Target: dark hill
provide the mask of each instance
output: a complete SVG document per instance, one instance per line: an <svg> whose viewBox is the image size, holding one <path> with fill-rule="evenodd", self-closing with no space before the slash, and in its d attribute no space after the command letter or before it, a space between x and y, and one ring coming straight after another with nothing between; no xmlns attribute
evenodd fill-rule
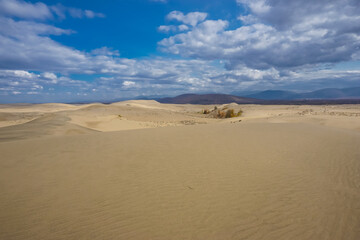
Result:
<svg viewBox="0 0 360 240"><path fill-rule="evenodd" d="M255 99L235 96L231 95L223 94L184 94L171 98L165 98L157 99L158 102L163 103L184 104L221 104L232 103L232 102L240 104L249 104L261 102L259 100Z"/></svg>
<svg viewBox="0 0 360 240"><path fill-rule="evenodd" d="M331 88L323 89L307 93L299 94L298 98L305 99L337 99L356 98L360 98L360 87L356 87L358 88L349 88L341 89Z"/></svg>
<svg viewBox="0 0 360 240"><path fill-rule="evenodd" d="M275 90L268 90L260 92L254 94L248 95L246 97L258 99L267 100L289 100L296 99L298 96L298 94L294 92L289 91Z"/></svg>
<svg viewBox="0 0 360 240"><path fill-rule="evenodd" d="M278 100L272 99L267 100L250 98L240 97L232 95L220 94L205 94L201 95L197 94L183 94L183 95L172 97L156 99L155 100L161 103L184 104L201 104L205 105L210 104L224 104L228 103L247 104L277 105L311 105L344 104L360 104L360 98L352 97L354 98L332 99L323 99L309 98L285 100L283 99Z"/></svg>
<svg viewBox="0 0 360 240"><path fill-rule="evenodd" d="M342 89L332 88L323 89L310 92L302 93L297 93L289 91L275 90L269 90L245 96L246 97L259 99L264 100L301 100L310 99L327 100L334 99L332 100L347 99L360 99L360 87L355 87L353 88L346 88Z"/></svg>

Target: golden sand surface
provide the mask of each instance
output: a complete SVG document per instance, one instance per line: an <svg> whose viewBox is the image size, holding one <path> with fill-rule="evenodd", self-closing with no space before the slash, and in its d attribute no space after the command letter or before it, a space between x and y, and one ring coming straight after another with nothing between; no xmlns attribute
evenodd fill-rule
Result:
<svg viewBox="0 0 360 240"><path fill-rule="evenodd" d="M108 105L100 104L77 105L55 104L28 105L24 106L0 105L0 240L67 239L197 239L201 240L252 239L319 239L360 239L360 105L316 106L268 106L231 104L226 107L244 110L242 117L227 119L211 118L200 112L215 106L161 104L154 101L128 101Z"/></svg>

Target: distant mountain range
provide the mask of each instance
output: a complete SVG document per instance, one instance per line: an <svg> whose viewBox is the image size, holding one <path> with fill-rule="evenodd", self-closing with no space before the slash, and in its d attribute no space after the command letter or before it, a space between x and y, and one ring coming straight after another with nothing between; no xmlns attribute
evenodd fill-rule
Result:
<svg viewBox="0 0 360 240"><path fill-rule="evenodd" d="M234 102L239 103L246 104L250 104L260 100L250 98L234 96L233 95L221 94L184 94L174 97L172 97L157 99L158 102L164 103L185 104L222 104Z"/></svg>
<svg viewBox="0 0 360 240"><path fill-rule="evenodd" d="M159 102L163 103L186 104L225 104L234 102L240 104L360 104L360 86L355 88L346 88L342 89L330 88L304 93L298 93L289 91L275 90L269 90L248 95L243 97L225 94L185 94L174 97L155 99Z"/></svg>
<svg viewBox="0 0 360 240"><path fill-rule="evenodd" d="M355 99L360 98L360 86L355 88L347 88L341 89L333 88L329 88L303 93L298 93L290 91L273 90L269 90L245 96L246 97L265 100L302 100L323 99L321 100L328 99Z"/></svg>

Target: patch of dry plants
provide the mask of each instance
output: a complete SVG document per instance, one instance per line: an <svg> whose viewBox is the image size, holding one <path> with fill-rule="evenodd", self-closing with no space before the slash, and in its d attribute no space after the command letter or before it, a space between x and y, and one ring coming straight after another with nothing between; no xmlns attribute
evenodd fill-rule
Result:
<svg viewBox="0 0 360 240"><path fill-rule="evenodd" d="M218 118L228 118L239 117L241 116L243 112L241 109L237 112L236 113L234 109L228 109L228 107L226 106L220 109L219 108L215 106L213 110L206 109L202 110L202 113L208 115L209 117Z"/></svg>

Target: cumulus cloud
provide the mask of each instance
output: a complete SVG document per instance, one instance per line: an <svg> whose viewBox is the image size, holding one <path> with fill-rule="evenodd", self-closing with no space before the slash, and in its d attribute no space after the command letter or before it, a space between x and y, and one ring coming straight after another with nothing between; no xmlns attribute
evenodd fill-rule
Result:
<svg viewBox="0 0 360 240"><path fill-rule="evenodd" d="M60 4L49 6L41 2L33 3L21 0L0 0L0 15L11 17L15 17L23 19L31 19L40 20L51 19L55 17L66 18L67 15L76 18L86 18L105 17L105 15L101 13L97 13L93 11L89 10L84 10L76 8L66 7Z"/></svg>
<svg viewBox="0 0 360 240"><path fill-rule="evenodd" d="M52 17L52 13L48 6L43 3L39 2L34 4L23 1L13 0L0 0L0 13L1 15L12 16L20 18L31 19L45 19L50 18Z"/></svg>
<svg viewBox="0 0 360 240"><path fill-rule="evenodd" d="M183 24L178 25L162 25L158 27L158 31L160 32L167 33L182 32L187 31L191 28L194 27L201 22L202 22L206 19L207 15L207 13L199 12L191 12L187 14L185 14L179 11L172 11L166 16L167 20L172 21L170 20L175 20Z"/></svg>
<svg viewBox="0 0 360 240"><path fill-rule="evenodd" d="M164 39L159 43L160 49L166 52L183 55L183 56L192 57L202 58L211 60L218 59L218 55L219 56L223 55L221 45L219 48L219 41L223 36L224 30L228 25L228 21L218 20L217 21L211 20L207 20L196 27L190 31L185 33L178 34L169 38ZM227 39L223 39L224 42Z"/></svg>
<svg viewBox="0 0 360 240"><path fill-rule="evenodd" d="M336 29L340 27L337 23L345 18L348 22L347 23L351 25L358 25L357 22L351 22L350 20L358 19L360 3L356 0L316 0L318 1L305 0L301 1L293 0L237 0L237 3L245 6L249 8L250 13L259 18L263 23L272 25L278 29L289 29L296 25L306 24L307 25L313 25L317 26L325 24L334 23L333 27Z"/></svg>
<svg viewBox="0 0 360 240"><path fill-rule="evenodd" d="M92 50L90 53L94 55L98 55L113 56L120 56L120 54L118 50L114 50L111 48L105 46L97 49Z"/></svg>
<svg viewBox="0 0 360 240"><path fill-rule="evenodd" d="M158 27L158 31L161 32L166 33L177 32L181 32L189 30L189 27L186 25L184 24L182 24L177 26L173 25L162 25Z"/></svg>
<svg viewBox="0 0 360 240"><path fill-rule="evenodd" d="M158 27L158 31L161 32L167 33L176 31L177 30L177 26L171 25L162 25Z"/></svg>
<svg viewBox="0 0 360 240"><path fill-rule="evenodd" d="M44 89L43 85L50 84L56 84L52 81L57 78L53 73L49 73L37 74L30 72L22 70L0 70L0 95L5 95L12 94L16 91L16 95L23 93L31 92L32 94L39 93Z"/></svg>
<svg viewBox="0 0 360 240"><path fill-rule="evenodd" d="M53 6L52 9L56 12L58 16L64 17L66 13L70 15L71 17L76 18L93 18L98 17L102 18L106 16L105 15L101 13L97 13L93 11L89 10L84 10L76 8L63 7L62 5L56 5L58 6Z"/></svg>
<svg viewBox="0 0 360 240"><path fill-rule="evenodd" d="M58 28L50 25L27 21L17 21L7 18L0 17L0 25L2 26L0 29L0 69L12 69L56 71L71 71L75 65L87 62L85 54L80 51L61 45L47 36L53 35L71 34L73 31Z"/></svg>
<svg viewBox="0 0 360 240"><path fill-rule="evenodd" d="M49 72L45 72L41 74L45 79L56 80L57 78L57 76L53 73Z"/></svg>
<svg viewBox="0 0 360 240"><path fill-rule="evenodd" d="M175 20L192 26L196 26L199 22L201 22L205 20L207 16L207 13L201 12L191 12L187 14L186 15L179 11L172 11L167 15L167 19L170 20Z"/></svg>
<svg viewBox="0 0 360 240"><path fill-rule="evenodd" d="M315 88L322 88L325 81L328 87L342 87L345 82L347 86L357 86L360 75L360 71L348 70L315 69L306 71L284 70L280 71L274 68L263 70L259 70L245 67L241 69L227 70L220 65L216 65L212 62L201 60L179 60L165 58L134 60L117 58L112 60L102 61L97 61L106 74L92 81L80 81L67 76L50 72L37 73L21 70L0 70L0 102L11 101L11 96L17 97L22 96L23 100L27 95L36 96L47 96L46 101L50 101L49 94L58 101L62 99L66 100L66 96L72 99L84 100L93 98L107 100L138 96L139 94L152 96L165 94L175 95L187 92L208 92L231 93L235 90L245 90L286 89L306 90L310 87ZM61 88L68 90L66 94L62 90L56 94L52 90Z"/></svg>
<svg viewBox="0 0 360 240"><path fill-rule="evenodd" d="M111 56L118 56L119 52L106 47L94 50L90 53L85 53L70 47L65 46L51 39L52 35L74 34L73 30L59 28L39 20L51 17L57 8L56 14L64 14L75 9L62 6L63 5L49 6L42 3L36 3L34 4L23 1L15 0L0 0L0 5L5 7L0 9L0 69L12 70L16 70L20 69L28 71L42 71L46 72L50 71L64 73L90 73L94 72L91 65L91 59L94 55ZM80 16L93 17L97 14L88 10L80 10L75 12Z"/></svg>
<svg viewBox="0 0 360 240"><path fill-rule="evenodd" d="M356 86L360 75L360 71L350 70L318 69L324 64L360 59L360 27L359 4L351 0L344 0L341 8L339 1L321 1L323 9L318 2L286 0L238 0L248 11L238 18L243 25L232 30L227 20L206 20L208 14L199 12L183 13L176 10L168 14L166 18L179 24L159 26L158 30L172 35L159 42L159 49L165 52L183 56L188 58L154 57L132 59L121 57L119 51L106 46L86 52L61 44L53 39L54 35L73 34L73 30L56 27L43 20L56 17L60 18L73 17L83 18L102 17L88 10L78 10L60 5L49 6L41 3L30 3L18 0L9 0L10 5L0 9L0 97L1 102L29 95L47 96L47 101L51 101L52 94L58 93L57 99L66 99L70 95L74 99L98 99L102 96L108 100L114 98L136 96L140 94L147 95L174 95L186 92L214 92L229 93L237 89L245 90L286 89L301 89L301 87L322 88L325 81L328 87ZM75 79L78 74L89 76L89 81ZM300 13L288 9L299 9ZM38 15L32 15L36 8Z"/></svg>
<svg viewBox="0 0 360 240"><path fill-rule="evenodd" d="M268 4L266 0L253 0L255 1L249 0L237 0L238 5L239 4L243 4L250 8L252 12L256 13L257 14L263 14L268 13L271 7Z"/></svg>
<svg viewBox="0 0 360 240"><path fill-rule="evenodd" d="M135 82L131 81L125 81L121 84L123 84L123 86L128 87L134 86L135 84Z"/></svg>
<svg viewBox="0 0 360 240"><path fill-rule="evenodd" d="M248 9L248 13L238 18L246 24L236 29L227 29L228 23L223 20L207 20L194 27L191 31L174 35L159 42L159 46L162 51L189 57L210 60L222 59L227 61L227 68L232 69L245 66L258 69L303 67L307 65L333 63L358 59L360 48L360 4L357 0L328 1L266 0L238 0L238 4L244 4ZM176 16L179 14L171 14Z"/></svg>

